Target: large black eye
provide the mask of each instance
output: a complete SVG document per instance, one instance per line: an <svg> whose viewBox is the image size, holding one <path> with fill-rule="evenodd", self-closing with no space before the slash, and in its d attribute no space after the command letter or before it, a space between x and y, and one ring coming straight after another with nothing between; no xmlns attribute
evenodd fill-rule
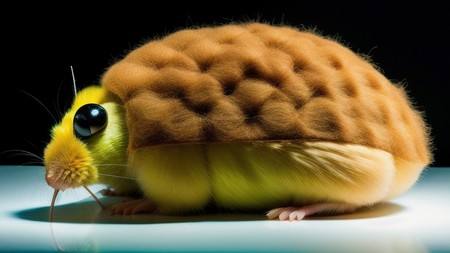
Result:
<svg viewBox="0 0 450 253"><path fill-rule="evenodd" d="M106 126L107 122L107 113L105 109L101 106L97 104L86 104L79 108L75 114L73 124L74 128L74 132L77 137L82 140L87 138L98 132Z"/></svg>

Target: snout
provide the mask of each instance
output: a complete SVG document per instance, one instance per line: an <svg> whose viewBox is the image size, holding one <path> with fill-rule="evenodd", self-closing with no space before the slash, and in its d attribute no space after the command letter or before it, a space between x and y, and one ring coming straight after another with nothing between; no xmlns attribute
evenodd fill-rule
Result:
<svg viewBox="0 0 450 253"><path fill-rule="evenodd" d="M69 131L61 131L63 134L57 131L51 142L47 146L44 152L44 163L46 170L45 180L49 186L57 190L64 190L68 188L74 188L95 184L98 178L98 173L97 168L93 165L93 161L89 152L83 143L76 139L75 137L64 134Z"/></svg>
<svg viewBox="0 0 450 253"><path fill-rule="evenodd" d="M45 174L45 179L48 185L56 190L60 190L64 191L66 189L70 187L68 185L63 183L62 181L57 179L54 174L52 174L47 171L46 176Z"/></svg>

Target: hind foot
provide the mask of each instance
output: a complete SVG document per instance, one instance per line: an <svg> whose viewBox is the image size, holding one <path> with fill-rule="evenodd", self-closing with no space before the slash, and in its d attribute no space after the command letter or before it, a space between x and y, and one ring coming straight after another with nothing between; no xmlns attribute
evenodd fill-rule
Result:
<svg viewBox="0 0 450 253"><path fill-rule="evenodd" d="M154 213L156 209L155 205L153 203L146 199L134 199L136 200L132 200L117 204L112 207L111 214L114 215L129 215L147 213Z"/></svg>
<svg viewBox="0 0 450 253"><path fill-rule="evenodd" d="M286 207L273 209L269 211L266 215L269 219L274 219L278 217L280 221L281 220L288 220L292 221L296 220L301 221L304 217L319 214L336 214L349 212L353 212L355 209L354 205L339 203L319 203L315 204L308 205L301 207Z"/></svg>

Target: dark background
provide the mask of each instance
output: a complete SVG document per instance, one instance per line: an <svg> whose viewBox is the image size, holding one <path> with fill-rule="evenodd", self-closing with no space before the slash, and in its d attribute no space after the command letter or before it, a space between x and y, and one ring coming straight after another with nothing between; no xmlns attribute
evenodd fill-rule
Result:
<svg viewBox="0 0 450 253"><path fill-rule="evenodd" d="M191 2L183 4L168 2L152 8L150 0L145 4L127 1L120 4L105 3L98 8L90 4L53 5L18 3L14 6L2 6L1 28L1 72L0 123L1 143L0 164L27 164L36 160L32 157L17 155L19 150L29 151L40 156L45 145L49 140L49 130L55 122L50 115L30 94L43 103L58 120L72 102L73 94L70 66L74 68L78 89L97 83L104 70L111 64L143 41L191 26L219 24L234 21L257 20L279 24L283 23L298 26L315 27L325 35L339 36L342 42L357 52L371 55L372 59L389 79L406 83L409 93L418 109L425 112L426 120L432 129L435 159L433 166L450 166L450 130L449 53L449 4L430 1L365 1L273 1L269 3L254 3L249 7L243 7L241 2L212 1L207 5L196 5Z"/></svg>

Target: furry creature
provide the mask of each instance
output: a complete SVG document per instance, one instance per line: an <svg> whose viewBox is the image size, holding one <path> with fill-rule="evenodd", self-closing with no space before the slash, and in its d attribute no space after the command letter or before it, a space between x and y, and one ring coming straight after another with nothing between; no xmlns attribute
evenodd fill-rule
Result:
<svg viewBox="0 0 450 253"><path fill-rule="evenodd" d="M166 214L181 214L199 212L212 203L220 209L233 210L270 210L267 217L293 220L320 213L343 213L395 197L409 189L432 159L427 128L421 116L413 107L402 87L392 83L369 62L335 41L291 27L251 23L183 30L144 44L110 67L102 77L101 86L88 87L79 92L72 107L52 132L52 139L45 151L46 181L56 190L104 183L114 188L115 194L126 195L139 191L144 198L114 206L112 213L117 214L156 212Z"/></svg>

